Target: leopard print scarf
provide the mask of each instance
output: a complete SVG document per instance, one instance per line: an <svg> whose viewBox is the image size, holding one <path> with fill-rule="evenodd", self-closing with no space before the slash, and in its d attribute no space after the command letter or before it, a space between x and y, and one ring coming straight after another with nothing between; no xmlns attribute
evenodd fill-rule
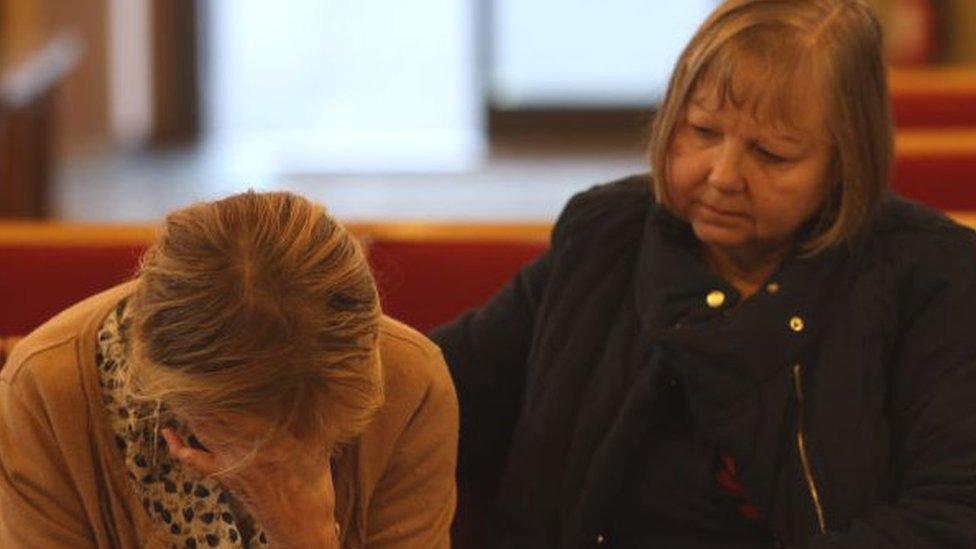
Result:
<svg viewBox="0 0 976 549"><path fill-rule="evenodd" d="M156 523L168 529L172 535L171 548L206 548L237 549L267 547L266 535L253 519L214 479L206 478L169 457L165 441L159 434L160 427L171 427L186 440L192 439L185 427L176 422L163 406L145 406L132 400L125 392L124 382L128 361L127 337L130 320L127 314L127 301L123 300L103 322L98 333L96 356L103 402L118 451L124 460L131 488L136 492L146 511Z"/></svg>

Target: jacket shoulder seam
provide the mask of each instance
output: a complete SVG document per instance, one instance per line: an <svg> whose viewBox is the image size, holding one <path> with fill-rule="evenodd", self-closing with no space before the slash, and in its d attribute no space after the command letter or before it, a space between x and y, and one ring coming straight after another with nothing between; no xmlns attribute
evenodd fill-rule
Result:
<svg viewBox="0 0 976 549"><path fill-rule="evenodd" d="M72 343L77 339L77 334L68 334L57 340L43 345L36 349L30 350L25 356L21 357L17 356L16 354L12 355L16 360L7 364L3 369L3 375L0 375L0 381L12 384L24 369L30 367L36 357L40 355ZM24 344L25 340L19 343ZM9 370L9 375L6 374Z"/></svg>

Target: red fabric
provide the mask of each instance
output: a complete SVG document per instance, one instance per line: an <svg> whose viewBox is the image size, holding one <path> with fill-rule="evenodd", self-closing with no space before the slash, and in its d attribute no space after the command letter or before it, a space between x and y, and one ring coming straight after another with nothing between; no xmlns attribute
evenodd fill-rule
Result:
<svg viewBox="0 0 976 549"><path fill-rule="evenodd" d="M384 307L388 313L421 330L425 330L449 320L462 311L482 303L523 265L541 253L546 247L545 243L479 241L393 241L375 240L368 247ZM78 300L123 281L135 273L142 248L138 246L89 245L83 246L0 246L0 335L26 334L50 317Z"/></svg>
<svg viewBox="0 0 976 549"><path fill-rule="evenodd" d="M741 503L738 509L740 514L747 519L754 522L758 522L762 520L762 515L758 508L754 505L749 503Z"/></svg>
<svg viewBox="0 0 976 549"><path fill-rule="evenodd" d="M933 155L914 155L910 157L900 157L895 159L892 187L903 196L926 203L938 209L951 210L976 210L976 153L957 153Z"/></svg>
<svg viewBox="0 0 976 549"><path fill-rule="evenodd" d="M761 521L763 517L759 509L753 504L745 500L743 487L738 479L737 465L734 459L728 455L722 455L720 461L720 465L716 475L716 483L721 491L739 501L738 508L740 515L749 520L755 522Z"/></svg>
<svg viewBox="0 0 976 549"><path fill-rule="evenodd" d="M721 459L721 466L716 475L716 480L722 491L730 495L741 496L743 488L737 477L737 471L736 464L730 456L723 455Z"/></svg>
<svg viewBox="0 0 976 549"><path fill-rule="evenodd" d="M0 335L24 335L61 310L84 298L130 278L135 272L142 246L99 245L79 246L21 246L1 245L0 250Z"/></svg>
<svg viewBox="0 0 976 549"><path fill-rule="evenodd" d="M899 93L892 96L895 125L899 128L944 127L958 128L969 127L976 128L976 89L970 92L912 93Z"/></svg>
<svg viewBox="0 0 976 549"><path fill-rule="evenodd" d="M370 243L369 254L386 312L422 331L426 331L468 309L483 303L524 265L542 253L548 246L542 242L448 241L375 241Z"/></svg>

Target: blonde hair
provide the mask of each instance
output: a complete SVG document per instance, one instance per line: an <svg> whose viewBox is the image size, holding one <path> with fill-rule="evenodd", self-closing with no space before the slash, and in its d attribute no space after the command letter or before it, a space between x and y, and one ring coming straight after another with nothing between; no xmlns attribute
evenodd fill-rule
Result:
<svg viewBox="0 0 976 549"><path fill-rule="evenodd" d="M294 194L245 192L219 201L193 205L168 215L161 235L143 257L135 292L131 298L133 358L126 390L136 401L164 403L175 415L193 419L247 415L264 419L270 426L265 441L286 432L313 445L332 444L352 438L363 430L383 401L383 385L377 345L380 310L376 287L360 245L322 207Z"/></svg>
<svg viewBox="0 0 976 549"><path fill-rule="evenodd" d="M832 176L837 183L820 212L812 236L803 244L806 252L813 254L850 239L868 223L886 188L893 152L893 133L880 26L870 7L862 0L726 0L707 18L679 57L662 104L651 127L650 158L654 176L653 183L656 199L667 208L671 204L665 188L669 176L668 150L691 97L702 83L714 85L722 102L731 101L741 107L742 98L736 97L745 64L760 71L759 83L750 87L762 89L752 108L770 110L762 114L791 126L796 107L794 94L800 87L821 84L815 91L826 95L828 133L834 147Z"/></svg>

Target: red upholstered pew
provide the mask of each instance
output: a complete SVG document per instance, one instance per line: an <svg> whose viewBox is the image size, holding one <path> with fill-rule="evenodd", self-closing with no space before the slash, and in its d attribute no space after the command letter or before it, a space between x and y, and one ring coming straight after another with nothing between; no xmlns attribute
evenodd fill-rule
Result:
<svg viewBox="0 0 976 549"><path fill-rule="evenodd" d="M390 314L424 331L484 301L520 267L546 249L548 225L498 225L402 224L351 224L350 229L363 240L375 272L385 310ZM77 226L36 223L0 223L0 337L25 334L55 313L80 299L131 277L137 269L139 255L153 237L152 227Z"/></svg>
<svg viewBox="0 0 976 549"><path fill-rule="evenodd" d="M377 224L349 224L350 228L364 243L375 272L385 311L424 332L468 309L482 303L523 265L546 250L549 226L545 224L440 224L381 223ZM0 223L0 356L8 338L25 334L62 309L87 296L127 279L135 273L140 253L153 238L153 228L146 226L84 226L38 223ZM961 222L976 227L976 212L959 212L951 214ZM932 189L919 186L915 189L922 194Z"/></svg>
<svg viewBox="0 0 976 549"><path fill-rule="evenodd" d="M894 189L904 196L923 202L942 210L976 210L976 125L971 129L924 129L901 130L897 132L895 162L891 185ZM976 103L972 108L976 112Z"/></svg>
<svg viewBox="0 0 976 549"><path fill-rule="evenodd" d="M380 292L384 310L389 314L421 330L426 331L485 301L521 267L542 253L548 247L549 224L388 224L360 225L349 226L365 243Z"/></svg>
<svg viewBox="0 0 976 549"><path fill-rule="evenodd" d="M897 134L896 157L892 186L903 195L945 210L976 210L976 70L965 67L937 67L905 70L892 70L889 79Z"/></svg>
<svg viewBox="0 0 976 549"><path fill-rule="evenodd" d="M901 129L916 128L976 128L976 70L965 67L940 67L902 70L892 70L889 78L890 88L896 126Z"/></svg>

